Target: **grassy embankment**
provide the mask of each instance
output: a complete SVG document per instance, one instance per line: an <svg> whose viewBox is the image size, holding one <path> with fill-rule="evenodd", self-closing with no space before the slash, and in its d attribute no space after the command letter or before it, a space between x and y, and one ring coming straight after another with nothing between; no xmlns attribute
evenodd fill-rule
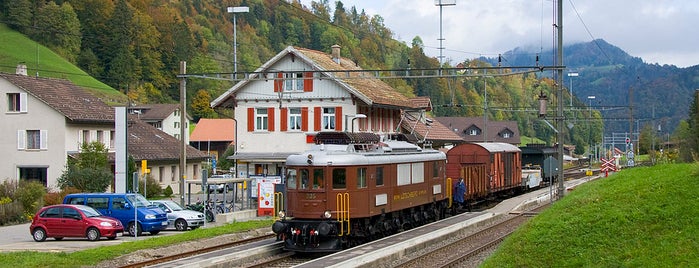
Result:
<svg viewBox="0 0 699 268"><path fill-rule="evenodd" d="M0 41L0 72L14 74L16 70L16 66L21 63L28 65L28 76L34 76L38 73L40 77L48 77L66 79L77 85L86 89L107 103L111 105L119 103L126 103L126 96L120 92L103 83L92 77L79 68L44 46L38 44L24 35L9 28L4 24L0 23Z"/></svg>
<svg viewBox="0 0 699 268"><path fill-rule="evenodd" d="M209 238L217 236L272 226L273 220L251 220L253 221L238 222L218 227L192 230L178 234L167 236L160 236L143 240L125 242L117 245L103 246L70 253L58 253L36 252L29 251L6 253L0 253L0 267L76 267L93 266L101 262L142 249L152 248L156 248L204 238ZM30 237L29 232L26 236Z"/></svg>
<svg viewBox="0 0 699 268"><path fill-rule="evenodd" d="M577 187L563 199L535 218L506 239L496 253L484 263L483 267L699 267L699 200L699 164L671 164L628 169L604 178Z"/></svg>

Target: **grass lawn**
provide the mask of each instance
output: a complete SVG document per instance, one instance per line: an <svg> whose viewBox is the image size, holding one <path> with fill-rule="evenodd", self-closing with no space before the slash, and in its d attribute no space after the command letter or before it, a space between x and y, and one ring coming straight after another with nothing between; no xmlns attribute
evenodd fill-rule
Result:
<svg viewBox="0 0 699 268"><path fill-rule="evenodd" d="M699 164L669 164L628 169L604 178L578 186L563 199L519 229L504 242L495 253L481 267L699 267L699 200Z"/></svg>
<svg viewBox="0 0 699 268"><path fill-rule="evenodd" d="M157 237L143 240L126 242L117 245L105 246L69 253L57 253L35 252L30 251L6 253L0 253L0 267L12 267L16 268L21 267L76 267L93 266L103 261L112 259L118 256L126 254L142 249L161 247L198 239L207 238L254 229L268 227L272 225L273 221L271 220L257 220L233 223L218 227L193 230L174 235Z"/></svg>

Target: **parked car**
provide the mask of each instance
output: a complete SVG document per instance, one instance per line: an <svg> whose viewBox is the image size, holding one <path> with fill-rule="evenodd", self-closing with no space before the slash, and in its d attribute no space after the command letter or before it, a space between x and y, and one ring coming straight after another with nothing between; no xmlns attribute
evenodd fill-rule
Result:
<svg viewBox="0 0 699 268"><path fill-rule="evenodd" d="M168 228L174 228L179 231L184 231L189 228L194 229L204 225L205 218L203 213L197 211L185 209L175 202L168 200L152 200L151 202L158 207L167 213L168 223Z"/></svg>
<svg viewBox="0 0 699 268"><path fill-rule="evenodd" d="M141 235L143 231L150 232L153 236L166 228L168 224L166 213L162 210L149 202L146 198L139 194L135 193L77 193L67 195L62 202L65 204L78 204L90 206L104 215L118 219L130 235ZM135 221L135 216L137 216L137 221ZM136 208L136 213L133 209Z"/></svg>
<svg viewBox="0 0 699 268"><path fill-rule="evenodd" d="M212 175L212 176L208 178L207 182L208 186L208 191L209 193L213 193L215 191L219 193L223 193L225 189L226 193L227 192L233 187L232 183L222 183L224 182L219 183L215 180L220 179L231 179L232 177L231 175L227 174L224 174L220 175Z"/></svg>
<svg viewBox="0 0 699 268"><path fill-rule="evenodd" d="M93 208L85 205L78 205L58 204L44 207L37 212L34 217L29 229L32 236L35 241L40 242L45 241L46 237L51 237L57 240L61 240L65 237L85 237L91 241L97 241L102 237L106 237L110 240L115 239L119 233L124 232L124 227L119 220L109 217L103 215Z"/></svg>

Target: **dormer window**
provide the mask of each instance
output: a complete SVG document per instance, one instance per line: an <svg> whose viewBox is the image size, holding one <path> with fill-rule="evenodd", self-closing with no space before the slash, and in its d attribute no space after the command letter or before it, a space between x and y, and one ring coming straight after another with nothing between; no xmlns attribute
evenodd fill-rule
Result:
<svg viewBox="0 0 699 268"><path fill-rule="evenodd" d="M502 132L502 137L507 139L508 138L512 137L510 136L512 135L508 132L504 132L503 134Z"/></svg>

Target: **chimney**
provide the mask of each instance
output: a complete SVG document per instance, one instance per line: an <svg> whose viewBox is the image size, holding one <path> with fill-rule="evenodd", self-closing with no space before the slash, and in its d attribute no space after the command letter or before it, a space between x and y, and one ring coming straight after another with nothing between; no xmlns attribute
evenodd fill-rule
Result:
<svg viewBox="0 0 699 268"><path fill-rule="evenodd" d="M18 64L16 68L16 74L19 75L27 76L27 66L24 64Z"/></svg>
<svg viewBox="0 0 699 268"><path fill-rule="evenodd" d="M340 58L341 52L340 54L341 48L342 47L336 44L331 47L332 49L332 57L333 61L334 61L339 64L340 62Z"/></svg>

